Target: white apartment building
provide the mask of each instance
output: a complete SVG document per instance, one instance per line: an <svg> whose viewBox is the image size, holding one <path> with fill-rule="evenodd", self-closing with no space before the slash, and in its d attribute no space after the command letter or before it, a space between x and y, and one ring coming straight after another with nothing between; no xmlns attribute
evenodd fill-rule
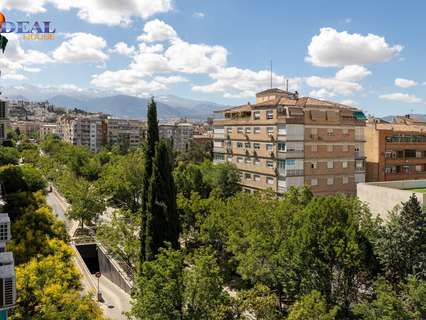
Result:
<svg viewBox="0 0 426 320"><path fill-rule="evenodd" d="M159 124L159 133L160 137L165 138L172 140L173 144L173 148L178 151L183 151L187 150L190 146L192 142L193 132L193 123L167 123L165 124Z"/></svg>

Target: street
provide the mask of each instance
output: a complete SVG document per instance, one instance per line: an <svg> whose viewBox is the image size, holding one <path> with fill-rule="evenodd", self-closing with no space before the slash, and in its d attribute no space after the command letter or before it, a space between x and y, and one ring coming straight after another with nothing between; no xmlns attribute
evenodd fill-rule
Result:
<svg viewBox="0 0 426 320"><path fill-rule="evenodd" d="M131 309L130 300L130 295L125 292L105 277L101 276L99 285L103 300L100 304L104 312L104 315L110 319L122 320L127 319L123 314L123 312L127 312ZM78 224L68 220L65 215L68 205L55 191L48 193L46 200L48 204L60 220L63 220L71 237ZM90 292L91 291L96 293L97 283L97 278L92 274L91 274L76 250L76 264L82 275L81 282L86 292Z"/></svg>

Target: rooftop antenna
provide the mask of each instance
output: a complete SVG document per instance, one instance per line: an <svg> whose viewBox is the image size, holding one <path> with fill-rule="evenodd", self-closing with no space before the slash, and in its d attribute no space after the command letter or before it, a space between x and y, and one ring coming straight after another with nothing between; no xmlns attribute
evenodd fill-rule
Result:
<svg viewBox="0 0 426 320"><path fill-rule="evenodd" d="M273 73L272 68L272 60L270 60L270 87L272 90L272 84L273 86L272 81L272 71Z"/></svg>
<svg viewBox="0 0 426 320"><path fill-rule="evenodd" d="M289 89L289 81L287 78L286 83L286 90L288 93Z"/></svg>

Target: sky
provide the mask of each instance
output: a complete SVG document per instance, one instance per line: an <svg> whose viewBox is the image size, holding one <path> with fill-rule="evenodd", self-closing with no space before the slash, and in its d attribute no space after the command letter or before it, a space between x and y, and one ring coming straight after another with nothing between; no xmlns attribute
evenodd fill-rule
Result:
<svg viewBox="0 0 426 320"><path fill-rule="evenodd" d="M284 88L287 79L291 90L298 90L300 94L357 106L366 112L377 116L413 113L426 113L426 18L426 0L413 0L408 3L392 1L351 1L319 0L303 1L269 0L8 0L0 0L0 10L6 17L6 21L50 21L56 31L54 40L25 40L21 34L7 33L9 43L4 55L0 54L1 86L24 90L25 85L36 86L31 90L42 90L56 93L101 95L110 94L125 94L143 97L170 94L186 98L212 101L228 105L236 105L254 100L255 93L270 87L270 64L272 60L272 86Z"/></svg>

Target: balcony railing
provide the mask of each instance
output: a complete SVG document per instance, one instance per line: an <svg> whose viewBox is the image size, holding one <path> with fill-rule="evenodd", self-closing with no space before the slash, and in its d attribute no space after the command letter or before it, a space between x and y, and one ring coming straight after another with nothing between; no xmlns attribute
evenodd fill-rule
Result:
<svg viewBox="0 0 426 320"><path fill-rule="evenodd" d="M213 150L213 152L218 153L225 153L225 148L223 147L214 147Z"/></svg>
<svg viewBox="0 0 426 320"><path fill-rule="evenodd" d="M365 156L364 152L356 151L355 154L355 158L364 158Z"/></svg>
<svg viewBox="0 0 426 320"><path fill-rule="evenodd" d="M365 172L365 168L363 167L355 167L355 172L362 173L360 172Z"/></svg>
<svg viewBox="0 0 426 320"><path fill-rule="evenodd" d="M294 176L303 176L304 174L304 170L302 169L278 169L278 172L280 176L285 176L289 177Z"/></svg>
<svg viewBox="0 0 426 320"><path fill-rule="evenodd" d="M304 152L303 150L300 150L296 151L278 151L277 154L277 158L280 159L287 159L300 158L304 158Z"/></svg>

